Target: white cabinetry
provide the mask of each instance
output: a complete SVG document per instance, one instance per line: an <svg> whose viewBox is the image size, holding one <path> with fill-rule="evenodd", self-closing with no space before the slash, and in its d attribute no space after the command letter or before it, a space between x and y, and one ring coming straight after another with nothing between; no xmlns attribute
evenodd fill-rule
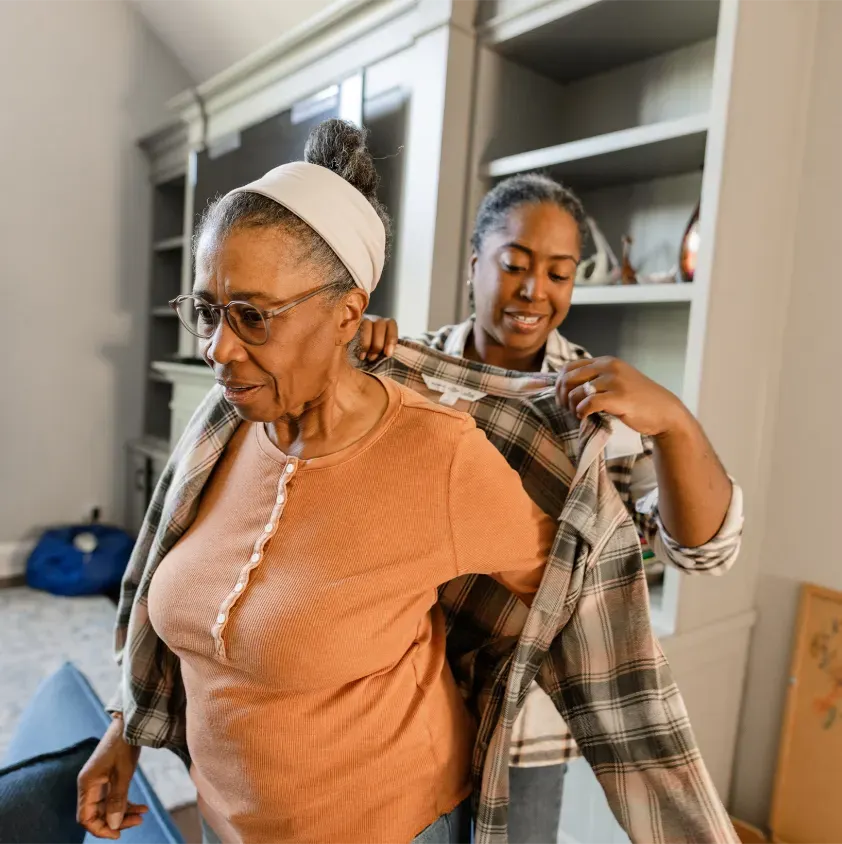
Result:
<svg viewBox="0 0 842 844"><path fill-rule="evenodd" d="M767 494L771 420L782 350L779 340L787 304L786 269L791 267L804 113L809 98L810 47L817 5L809 2L755 3L742 0L687 2L632 0L501 0L481 4L474 132L472 141L468 211L475 209L486 187L504 174L541 166L578 188L589 211L614 245L626 231L634 237L633 262L640 271L667 269L695 204L701 196L701 249L694 285L657 291L611 289L578 291L564 332L593 351L620 355L679 393L703 423L726 466L737 477L745 493L747 526L741 559L724 578L669 576L654 607L663 645L684 694L702 751L721 794L727 802L753 613L760 536L772 527L759 522ZM572 839L610 841L603 824L564 829ZM587 783L571 773L571 793L588 794ZM577 817L597 811L590 802Z"/></svg>
<svg viewBox="0 0 842 844"><path fill-rule="evenodd" d="M187 426L193 413L215 383L212 371L202 362L191 364L164 362L154 362L151 367L174 385L170 406L170 422L169 439L171 447L175 445Z"/></svg>

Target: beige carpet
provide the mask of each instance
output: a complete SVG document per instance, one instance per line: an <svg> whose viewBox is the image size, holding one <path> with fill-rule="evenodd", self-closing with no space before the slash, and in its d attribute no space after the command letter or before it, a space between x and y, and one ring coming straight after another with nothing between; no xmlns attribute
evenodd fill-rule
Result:
<svg viewBox="0 0 842 844"><path fill-rule="evenodd" d="M0 632L4 646L0 652L0 757L10 741L20 715L41 681L67 661L71 662L85 674L101 699L108 700L117 686L119 673L112 656L112 648L115 607L106 597L60 598L23 587L0 588ZM141 765L163 804L170 809L196 802L195 790L183 763L169 751L144 748L141 755Z"/></svg>

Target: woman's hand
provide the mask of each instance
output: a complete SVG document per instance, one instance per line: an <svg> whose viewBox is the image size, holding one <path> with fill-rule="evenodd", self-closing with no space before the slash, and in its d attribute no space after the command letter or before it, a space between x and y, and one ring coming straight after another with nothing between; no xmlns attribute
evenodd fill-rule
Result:
<svg viewBox="0 0 842 844"><path fill-rule="evenodd" d="M659 492L658 510L666 530L681 545L694 548L704 545L717 534L727 514L733 487L702 428L678 398L628 364L610 357L566 363L557 384L557 400L582 418L596 412L603 412L616 417L639 433L653 438L654 446L653 454Z"/></svg>
<svg viewBox="0 0 842 844"><path fill-rule="evenodd" d="M119 839L121 830L139 826L142 822L142 815L149 810L147 806L128 802L128 789L138 763L139 748L129 745L123 738L123 719L116 716L92 755L80 773L78 779L77 821L89 832L100 838Z"/></svg>
<svg viewBox="0 0 842 844"><path fill-rule="evenodd" d="M692 416L676 396L647 377L629 364L612 357L602 357L569 362L563 367L556 389L557 399L562 406L566 406L581 419L596 412L603 412L619 419L640 434L657 438L693 423Z"/></svg>
<svg viewBox="0 0 842 844"><path fill-rule="evenodd" d="M365 316L360 326L358 341L358 356L360 360L375 361L381 354L387 357L392 355L398 340L398 329L395 320L373 316Z"/></svg>

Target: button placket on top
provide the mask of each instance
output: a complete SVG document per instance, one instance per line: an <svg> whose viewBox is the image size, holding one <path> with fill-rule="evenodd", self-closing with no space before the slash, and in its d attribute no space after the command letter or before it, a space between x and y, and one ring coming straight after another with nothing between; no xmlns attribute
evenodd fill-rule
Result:
<svg viewBox="0 0 842 844"><path fill-rule="evenodd" d="M298 467L298 459L289 457L281 472L274 504L269 519L255 541L249 559L241 569L237 580L232 589L220 605L216 619L211 631L215 644L216 656L223 659L227 658L224 635L233 607L246 591L249 584L251 572L260 565L264 558L266 546L276 533L288 499L288 483L293 478Z"/></svg>

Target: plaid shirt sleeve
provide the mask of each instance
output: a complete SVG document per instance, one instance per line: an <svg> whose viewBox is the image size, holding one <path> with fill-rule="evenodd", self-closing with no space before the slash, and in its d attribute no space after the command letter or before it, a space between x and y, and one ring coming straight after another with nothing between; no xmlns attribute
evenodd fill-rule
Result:
<svg viewBox="0 0 842 844"><path fill-rule="evenodd" d="M557 705L583 753L600 782L615 816L633 842L736 842L736 836L699 753L681 696L649 623L645 580L634 542L632 525L627 521L616 529L584 575L579 600L574 604L563 635L541 668L540 681Z"/></svg>
<svg viewBox="0 0 842 844"><path fill-rule="evenodd" d="M153 496L122 582L115 634L115 654L121 669L121 685L107 706L108 711L123 713L124 737L128 743L158 747L167 746L187 758L185 700L178 659L155 634L149 619L147 595L150 578L148 571L149 559L161 559L165 553L162 543L171 526L161 518L178 464L178 449L166 467Z"/></svg>
<svg viewBox="0 0 842 844"><path fill-rule="evenodd" d="M651 438L643 437L643 453L634 456L607 460L608 473L639 532L649 545L656 557L662 562L671 564L690 574L723 574L734 564L740 551L743 525L743 500L741 488L732 480L732 496L725 518L717 534L703 545L696 547L684 546L672 536L662 522L658 509L659 495L653 455L654 449Z"/></svg>
<svg viewBox="0 0 842 844"><path fill-rule="evenodd" d="M155 633L148 613L148 590L156 567L192 522L203 486L238 423L236 414L221 398L218 390L212 389L198 407L169 460L155 490L122 582L115 633L116 658L122 669L120 686L106 708L110 711L123 713L125 740L131 744L170 748L187 761L185 695L178 659Z"/></svg>

